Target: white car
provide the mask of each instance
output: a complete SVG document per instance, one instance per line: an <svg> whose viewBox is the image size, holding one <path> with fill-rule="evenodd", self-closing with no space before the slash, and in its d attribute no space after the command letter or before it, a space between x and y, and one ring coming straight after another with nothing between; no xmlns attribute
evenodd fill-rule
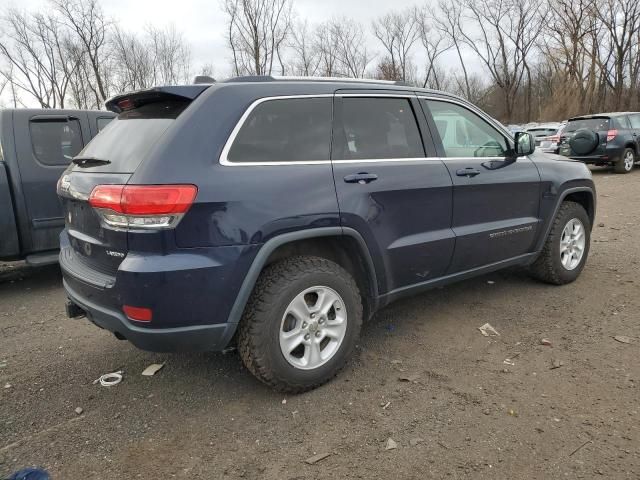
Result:
<svg viewBox="0 0 640 480"><path fill-rule="evenodd" d="M526 130L526 131L534 136L535 142L535 146L545 153L553 153L557 154L559 149L560 135L566 124L566 122L560 123L549 123L539 124Z"/></svg>

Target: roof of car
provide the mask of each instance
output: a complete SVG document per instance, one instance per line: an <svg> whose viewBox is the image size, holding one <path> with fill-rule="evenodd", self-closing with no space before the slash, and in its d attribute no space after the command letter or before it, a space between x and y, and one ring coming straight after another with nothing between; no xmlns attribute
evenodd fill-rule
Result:
<svg viewBox="0 0 640 480"><path fill-rule="evenodd" d="M129 98L150 98L162 95L182 97L192 100L205 91L214 88L234 88L239 87L251 89L255 91L256 96L262 96L269 91L276 90L280 96L290 87L292 95L311 94L330 94L340 89L396 90L400 92L412 91L421 94L440 96L466 102L462 97L446 92L412 86L404 82L369 79L364 79L333 77L245 76L241 77L234 77L217 82L212 79L211 83L205 83L199 80L197 84L173 86L159 86L148 89L120 94L113 97L106 101L106 108L117 113L120 111L119 103Z"/></svg>
<svg viewBox="0 0 640 480"><path fill-rule="evenodd" d="M561 124L560 122L550 122L546 123L541 123L531 127L527 128L527 130L546 129L554 128L558 128L562 125Z"/></svg>
<svg viewBox="0 0 640 480"><path fill-rule="evenodd" d="M597 118L616 117L624 115L640 113L640 112L608 112L606 113L598 113L582 115L570 118L569 121L582 119Z"/></svg>

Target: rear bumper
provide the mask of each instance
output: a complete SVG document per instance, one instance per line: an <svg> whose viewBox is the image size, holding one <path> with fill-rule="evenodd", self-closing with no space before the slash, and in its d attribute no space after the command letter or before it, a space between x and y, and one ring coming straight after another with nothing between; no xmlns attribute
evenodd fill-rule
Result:
<svg viewBox="0 0 640 480"><path fill-rule="evenodd" d="M83 310L88 320L100 327L115 334L120 338L126 339L140 349L156 352L203 351L221 351L229 344L236 330L236 324L224 323L200 326L192 326L158 329L145 328L134 325L120 312L99 305L81 296L70 287L67 281L63 279L63 284L69 300Z"/></svg>
<svg viewBox="0 0 640 480"><path fill-rule="evenodd" d="M611 164L615 163L621 159L624 149L614 148L616 149L607 149L605 154L600 155L596 155L580 156L570 155L569 158L580 161L587 164Z"/></svg>
<svg viewBox="0 0 640 480"><path fill-rule="evenodd" d="M114 272L101 271L75 252L69 243L66 232L61 235L60 265L63 275L63 283L69 300L80 308L94 324L130 341L138 347L146 350L163 352L176 351L214 351L224 349L233 337L238 321L229 322L230 314L247 271L259 249L259 245L180 249L164 254L129 252ZM127 317L122 310L125 305L152 310L152 321L138 322Z"/></svg>

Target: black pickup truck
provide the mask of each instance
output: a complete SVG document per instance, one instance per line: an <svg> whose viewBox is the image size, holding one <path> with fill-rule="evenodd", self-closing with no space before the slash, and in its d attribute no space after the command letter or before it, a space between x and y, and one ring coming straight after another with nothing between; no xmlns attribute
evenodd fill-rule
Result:
<svg viewBox="0 0 640 480"><path fill-rule="evenodd" d="M56 195L56 182L76 154L103 128L113 119L114 114L106 111L31 109L0 109L0 260L25 260L34 266L58 262L59 235L64 226L64 220L61 205Z"/></svg>

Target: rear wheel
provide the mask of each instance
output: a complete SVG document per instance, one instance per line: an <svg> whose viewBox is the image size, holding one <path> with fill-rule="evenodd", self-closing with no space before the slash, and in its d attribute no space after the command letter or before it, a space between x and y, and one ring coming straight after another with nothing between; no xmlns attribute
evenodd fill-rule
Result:
<svg viewBox="0 0 640 480"><path fill-rule="evenodd" d="M614 171L617 173L628 173L632 171L636 160L634 151L630 148L626 148L623 153L622 158L617 161L614 165Z"/></svg>
<svg viewBox="0 0 640 480"><path fill-rule="evenodd" d="M298 393L315 388L333 378L343 366L352 353L359 335L362 322L362 305L359 291L353 278L341 267L335 263L319 257L300 256L289 258L268 266L261 275L247 306L239 328L238 344L241 357L245 365L258 379L280 391L292 393Z"/></svg>
<svg viewBox="0 0 640 480"><path fill-rule="evenodd" d="M540 255L530 267L530 272L535 278L548 283L559 285L565 284L575 281L580 274L587 260L590 244L591 223L586 211L581 205L567 200L561 205L552 225L551 230Z"/></svg>

